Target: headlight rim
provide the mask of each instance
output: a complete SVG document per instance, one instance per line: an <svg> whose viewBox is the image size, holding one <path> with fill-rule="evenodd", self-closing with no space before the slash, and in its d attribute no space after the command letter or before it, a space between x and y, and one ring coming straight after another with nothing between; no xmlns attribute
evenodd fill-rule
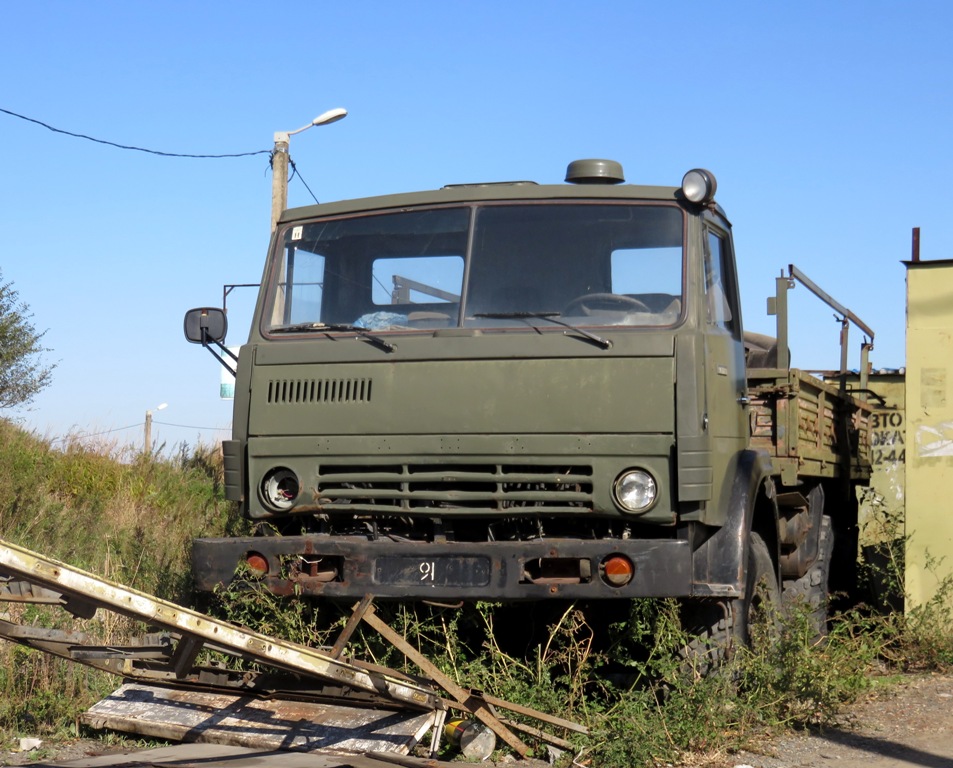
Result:
<svg viewBox="0 0 953 768"><path fill-rule="evenodd" d="M655 507L659 499L659 484L654 474L646 468L637 466L626 469L617 476L613 484L613 499L619 509L626 514L635 515L643 515ZM641 475L647 478L651 496L649 502L640 507L634 508L623 501L622 487L625 481L635 475Z"/></svg>
<svg viewBox="0 0 953 768"><path fill-rule="evenodd" d="M263 507L272 514L282 514L291 512L296 504L301 492L301 483L297 473L289 467L283 466L277 466L270 469L263 474L258 486L258 497ZM282 479L290 478L294 481L296 490L294 496L277 502L274 495L269 493L267 486L273 482L276 490Z"/></svg>
<svg viewBox="0 0 953 768"><path fill-rule="evenodd" d="M714 200L717 189L717 181L712 173L706 169L700 168L694 168L685 173L682 181L681 190L686 200L697 205L706 205Z"/></svg>

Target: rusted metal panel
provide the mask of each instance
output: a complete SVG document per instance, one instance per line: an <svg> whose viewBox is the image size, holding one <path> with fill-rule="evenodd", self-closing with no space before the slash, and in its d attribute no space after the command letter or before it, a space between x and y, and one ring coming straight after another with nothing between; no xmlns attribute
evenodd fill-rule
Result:
<svg viewBox="0 0 953 768"><path fill-rule="evenodd" d="M298 536L197 539L193 541L193 563L199 589L210 591L233 580L236 566L250 550L266 558L271 563L281 563L283 558L338 558L343 564L341 577L333 581L311 579L301 575L287 575L276 565L259 583L275 594L359 599L370 592L378 599L415 599L455 601L460 599L531 600L558 597L569 599L590 599L685 595L691 580L691 550L687 541L674 539L595 539L548 538L544 540L475 542L419 542L352 535L334 536L307 534ZM599 564L609 553L620 553L632 560L640 576L623 587L613 587L593 575ZM576 579L571 583L536 577L530 572L536 562L559 559L577 561ZM455 567L459 562L485 561L485 565L469 571Z"/></svg>
<svg viewBox="0 0 953 768"><path fill-rule="evenodd" d="M29 582L0 573L0 602L21 602L25 603L61 605L65 604L65 599L60 593L40 587Z"/></svg>
<svg viewBox="0 0 953 768"><path fill-rule="evenodd" d="M760 370L751 380L751 404L750 409L751 445L768 451L782 470L782 482L793 485L801 477L833 478L848 474L851 479L866 479L870 474L869 432L872 407L866 402L841 392L838 387L797 369L787 372ZM778 373L777 378L769 378L768 373Z"/></svg>
<svg viewBox="0 0 953 768"><path fill-rule="evenodd" d="M83 722L97 728L110 728L157 738L282 750L341 753L390 752L407 755L435 723L436 712L397 711L284 700L265 700L247 696L133 684L125 684L80 717Z"/></svg>

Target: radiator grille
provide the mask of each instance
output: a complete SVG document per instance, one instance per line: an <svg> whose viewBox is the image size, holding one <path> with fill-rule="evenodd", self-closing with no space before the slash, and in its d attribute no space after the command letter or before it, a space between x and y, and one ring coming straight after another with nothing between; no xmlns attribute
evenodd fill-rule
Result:
<svg viewBox="0 0 953 768"><path fill-rule="evenodd" d="M465 511L473 510L551 513L558 512L581 512L592 508L592 468L588 466L560 466L481 464L452 465L442 464L402 464L382 466L321 465L318 470L316 490L322 509L362 510L397 513L437 509Z"/></svg>
<svg viewBox="0 0 953 768"><path fill-rule="evenodd" d="M267 402L271 404L327 403L358 403L371 401L372 379L277 379L268 381Z"/></svg>

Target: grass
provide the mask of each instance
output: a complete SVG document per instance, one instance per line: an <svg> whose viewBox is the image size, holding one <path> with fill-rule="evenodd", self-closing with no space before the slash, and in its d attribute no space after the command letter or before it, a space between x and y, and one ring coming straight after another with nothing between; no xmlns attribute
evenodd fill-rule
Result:
<svg viewBox="0 0 953 768"><path fill-rule="evenodd" d="M700 676L682 652L689 640L681 629L677 602L668 600L633 600L628 615L605 631L592 626L582 608L570 603L557 612L528 652L518 653L506 641L513 614L503 605L479 604L450 609L424 605L380 604L377 613L448 675L466 687L486 691L504 699L586 724L590 736L555 732L574 743L579 759L596 766L676 764L695 751L733 752L748 747L766 734L836 724L847 706L880 681L910 669L950 669L952 645L938 608L925 612L931 619L874 614L862 607L833 618L828 638L818 642L810 608L793 608L779 621L768 620L758 629L753 647L741 649L715 674ZM218 594L218 609L237 622L317 645L331 644L344 619L343 609L285 600L251 589ZM410 673L418 672L368 628L356 632L351 647L357 656ZM545 744L536 742L536 755L546 757Z"/></svg>
<svg viewBox="0 0 953 768"><path fill-rule="evenodd" d="M9 422L0 422L0 537L105 576L146 592L161 593L170 599L189 598L188 561L191 542L198 535L224 531L235 523L231 506L223 501L221 491L221 460L216 451L201 445L191 451L181 450L171 458L145 456L109 445L92 446L74 439L55 451L48 442L25 432Z"/></svg>
<svg viewBox="0 0 953 768"><path fill-rule="evenodd" d="M181 602L191 600L190 549L194 537L235 528L234 509L221 498L221 458L210 447L182 448L171 457L143 455L109 444L93 445L70 439L60 448L0 418L0 538L143 591ZM117 678L20 646L0 644L0 727L7 736L67 734L75 729L75 717L118 685ZM13 621L50 628L80 630L105 643L120 641L134 629L131 623L113 614L99 614L91 620L73 620L64 611L32 605L4 604L3 608Z"/></svg>
<svg viewBox="0 0 953 768"><path fill-rule="evenodd" d="M463 685L588 725L590 736L566 733L581 761L596 766L676 764L694 750L738 750L766 732L830 724L882 674L953 668L953 585L945 583L932 602L904 615L862 606L834 618L827 640L817 642L809 613L794 610L776 632L763 628L760 642L739 651L715 675L699 676L682 651L686 644L675 601L629 600L619 615L596 617L582 606L566 603L532 607L549 612L528 618L528 608L479 603L452 609L414 604L379 604L377 614L443 671ZM59 448L0 419L0 537L160 597L190 604L189 551L193 537L242 533L242 524L221 494L221 461L215 449L182 447L171 455L147 457L109 445L90 446L74 440ZM0 644L0 727L8 740L22 735L73 736L76 716L118 685L118 679L18 646ZM300 600L283 600L259 590L229 590L214 596L211 609L216 615L269 634L312 645L330 645L343 624L346 609ZM135 628L124 619L71 620L64 612L10 603L4 609L14 620L39 626L78 629L106 642L120 642ZM355 634L348 653L411 673L418 672L366 625ZM518 631L535 624L532 638ZM536 753L545 756L544 744L536 742Z"/></svg>

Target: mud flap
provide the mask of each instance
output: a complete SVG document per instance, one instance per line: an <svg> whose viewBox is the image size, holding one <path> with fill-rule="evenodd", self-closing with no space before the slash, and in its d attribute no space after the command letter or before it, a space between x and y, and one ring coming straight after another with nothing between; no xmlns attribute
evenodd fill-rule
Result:
<svg viewBox="0 0 953 768"><path fill-rule="evenodd" d="M763 481L771 476L771 459L764 451L746 450L739 454L727 504L727 514L725 524L699 547L693 554L693 595L697 597L743 597L745 593L746 568L748 555L748 535L751 531L756 499ZM772 496L770 499L774 529L777 530L777 504ZM777 541L770 541L767 546L777 548Z"/></svg>

